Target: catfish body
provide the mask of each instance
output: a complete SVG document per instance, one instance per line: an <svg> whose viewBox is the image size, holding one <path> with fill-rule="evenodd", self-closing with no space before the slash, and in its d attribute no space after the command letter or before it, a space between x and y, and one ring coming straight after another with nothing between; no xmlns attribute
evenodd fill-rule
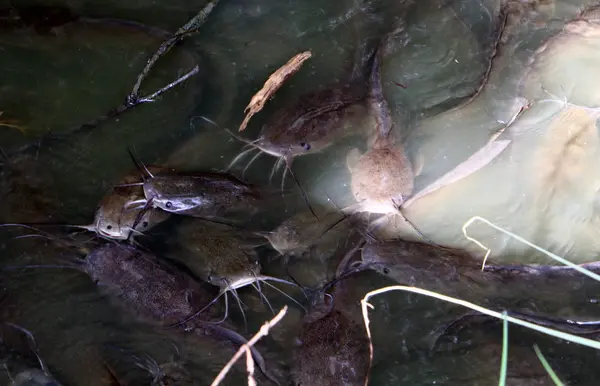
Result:
<svg viewBox="0 0 600 386"><path fill-rule="evenodd" d="M293 256L298 256L315 246L325 235L344 220L344 216L333 216L333 214L329 214L324 218L320 220L315 218L312 212L301 212L285 220L271 232L262 232L261 236L267 239L272 248L282 255Z"/></svg>
<svg viewBox="0 0 600 386"><path fill-rule="evenodd" d="M193 331L199 335L208 334L231 342L237 345L247 344L247 340L232 329L226 327L228 323L220 321L217 315L221 314L214 305L192 319L187 319L212 301L213 297L202 285L186 273L172 265L162 261L153 255L129 245L110 243L93 250L86 258L83 268L102 291L118 302L121 307L142 320L161 327L166 327L186 320L180 330L185 331ZM251 347L252 354L262 373L272 382L278 383L266 370L264 360L256 348Z"/></svg>
<svg viewBox="0 0 600 386"><path fill-rule="evenodd" d="M299 345L294 352L294 364L292 368L292 375L296 385L364 386L367 379L370 367L369 339L361 319L357 300L352 292L352 284L346 282L349 278L337 282L332 292L312 305L310 312L305 316L297 338Z"/></svg>
<svg viewBox="0 0 600 386"><path fill-rule="evenodd" d="M293 104L276 112L263 127L255 145L268 154L278 157L283 157L289 160L296 156L315 153L321 151L334 143L336 138L342 137L343 122L352 112L347 110L348 107L360 102L365 99L366 93L364 85L355 84L337 85L321 90L304 94Z"/></svg>
<svg viewBox="0 0 600 386"><path fill-rule="evenodd" d="M334 143L345 134L345 129L344 121L356 113L350 106L357 106L364 102L369 94L369 78L372 71L379 71L379 66L372 66L375 50L365 53L370 42L360 44L358 48L359 59L354 65L350 79L342 82L336 82L320 89L302 95L292 103L273 114L262 127L258 138L254 143L256 147L271 155L283 158L290 165L294 157L309 154L320 152Z"/></svg>
<svg viewBox="0 0 600 386"><path fill-rule="evenodd" d="M223 284L220 280L230 280L237 275L244 274L248 276L258 275L261 271L257 256L254 250L247 246L247 242L238 230L227 225L193 219L179 228L177 254L178 258L196 274L204 280L219 286Z"/></svg>
<svg viewBox="0 0 600 386"><path fill-rule="evenodd" d="M294 367L292 373L296 385L363 386L369 369L369 343L364 328L339 310L334 309L316 320L305 323L301 328L299 336L300 346L296 351Z"/></svg>
<svg viewBox="0 0 600 386"><path fill-rule="evenodd" d="M490 261L482 268L483 260L464 251L442 247L422 242L399 240L380 243L367 243L362 249L362 264L392 279L400 284L414 286L473 302L483 306L495 308L505 308L518 312L534 312L541 317L548 312L555 317L574 319L575 315L570 315L564 304L580 305L577 317L581 318L588 308L590 317L596 317L596 308L589 308L590 301L589 294L598 282L567 266L520 265L502 266ZM591 263L583 267L593 272L600 273L600 263ZM524 293L528 293L527 299L523 300L519 296Z"/></svg>
<svg viewBox="0 0 600 386"><path fill-rule="evenodd" d="M166 326L180 321L190 316L212 300L210 294L197 282L190 276L170 265L159 260L153 255L131 246L110 243L95 249L85 258L84 269L101 290L127 307L128 311L137 315L142 319L161 326ZM201 315L197 320L207 320L208 315Z"/></svg>
<svg viewBox="0 0 600 386"><path fill-rule="evenodd" d="M408 197L412 195L414 188L414 173L412 164L406 155L403 146L394 144L392 135L393 121L391 111L384 94L379 68L383 49L380 45L374 55L371 74L369 79L370 87L368 102L369 111L376 123L374 144L366 153L359 155L358 150L351 151L347 157L347 163L351 176L350 184L352 193L356 200L360 203L363 211L386 214L395 213Z"/></svg>
<svg viewBox="0 0 600 386"><path fill-rule="evenodd" d="M107 237L118 240L124 240L128 238L139 215L143 208L141 207L128 207L127 204L133 201L138 201L144 198L144 191L142 186L136 185L142 182L142 178L138 170L133 170L124 176L115 186L111 188L101 200L95 213L94 223L92 226L98 234ZM135 228L135 231L143 232L149 230L157 224L166 220L170 215L169 213L158 209L151 209L143 213ZM158 172L164 170L158 167L148 166L148 170L152 172Z"/></svg>
<svg viewBox="0 0 600 386"><path fill-rule="evenodd" d="M148 179L143 186L145 198L155 207L171 213L196 217L217 217L229 212L254 211L257 205L261 202L263 197L257 188L238 179L231 175L224 173L172 173L168 174L160 174Z"/></svg>

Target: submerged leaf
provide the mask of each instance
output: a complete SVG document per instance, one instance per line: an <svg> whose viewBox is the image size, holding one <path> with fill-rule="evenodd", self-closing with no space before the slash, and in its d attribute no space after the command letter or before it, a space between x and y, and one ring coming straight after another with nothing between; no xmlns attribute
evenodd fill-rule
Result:
<svg viewBox="0 0 600 386"><path fill-rule="evenodd" d="M478 171L488 164L494 159L510 144L511 140L498 140L489 143L472 155L466 160L431 184L409 199L403 206L405 208L420 198L437 190L460 180Z"/></svg>

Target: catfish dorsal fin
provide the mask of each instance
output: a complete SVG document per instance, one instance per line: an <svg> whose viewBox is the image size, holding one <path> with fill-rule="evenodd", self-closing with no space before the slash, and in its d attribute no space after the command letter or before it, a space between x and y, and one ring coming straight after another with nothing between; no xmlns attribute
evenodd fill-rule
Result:
<svg viewBox="0 0 600 386"><path fill-rule="evenodd" d="M148 178L154 178L154 176L145 165L141 160L139 160L137 156L134 154L135 152L132 148L128 147L127 149L131 159L135 166L140 172L144 181Z"/></svg>

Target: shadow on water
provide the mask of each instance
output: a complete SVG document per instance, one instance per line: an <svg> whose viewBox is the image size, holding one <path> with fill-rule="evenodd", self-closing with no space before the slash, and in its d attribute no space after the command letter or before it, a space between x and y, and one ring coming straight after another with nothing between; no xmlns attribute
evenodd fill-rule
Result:
<svg viewBox="0 0 600 386"><path fill-rule="evenodd" d="M14 150L43 137L95 119L123 102L148 58L169 35L199 11L201 4L185 0L170 1L58 0L51 9L34 0L18 2L0 1L0 120L23 127L0 126L0 161L0 222L9 223L90 224L99 200L134 167L128 149L149 165L165 165L187 171L223 172L243 146L223 129L237 130L249 100L273 71L297 53L310 49L312 56L240 134L253 141L270 116L300 95L349 79L364 41L388 35L381 68L383 91L393 114L395 133L415 166L418 191L480 148L512 116L517 96L533 92L528 80L548 77L537 50L592 2L580 1L429 0L420 2L384 0L305 1L221 0L202 28L159 61L142 87L142 94L160 88L198 65L200 73L157 98L99 126L56 140L42 141L34 151L15 155ZM34 230L0 227L0 266L42 265L46 267L0 270L0 322L13 322L33 332L42 358L62 385L108 385L115 376L124 385L148 384L166 369L188 374L199 385L209 384L233 353L231 345L204 337L197 341L175 329L157 328L124 312L85 275L65 266L81 256L81 246L93 237L85 232L72 237L60 226L39 226L49 237L23 237ZM375 351L371 385L497 385L502 344L502 324L484 319L439 338L440 330L464 316L466 310L414 294L393 292L372 300L371 324ZM480 254L465 263L439 252L414 252L400 243L373 253L388 265L351 277L336 301L336 308L360 327L359 302L366 292L389 284L412 284L468 299L493 308L505 308L555 317L593 319L598 317L597 283L581 277L477 276ZM334 276L339 254L351 246L351 227L345 222L323 235L309 232L311 245L302 245L308 211L289 175L285 187L291 198L269 200L257 216L237 218L235 242L188 249L212 259L213 251L239 248L230 255L255 258L260 274L292 280L315 289ZM295 160L292 167L324 222L337 211L337 206L353 204L346 158L351 149L367 150L373 119L364 108L344 122L346 131L367 133L362 137L344 137L324 150ZM247 338L272 316L264 296L275 311L288 303L291 311L258 347L269 369L285 385L291 377L304 310L272 288L248 286L236 290L248 323L230 300L231 325ZM594 350L559 341L511 325L508 385L552 385L534 353L533 344L538 345L566 384L596 385L598 356ZM490 182L480 173L423 200L444 215L440 219L417 202L406 212L433 242L459 247L453 223L474 214L468 199L479 206L478 185ZM173 237L185 231L181 219L173 216L146 235L134 235L137 243L176 262L185 262L172 244L196 238ZM275 157L259 157L241 177L246 160L230 171L241 179L279 192L278 178L268 185ZM594 249L570 244L566 232L533 232L558 250L572 253L575 260L589 261ZM522 176L506 175L506 182L488 195L521 194ZM531 263L523 249L506 247L498 260ZM242 366L233 369L224 384L238 385L246 381ZM286 288L286 292L307 306L315 293ZM343 373L350 367L332 356L318 359ZM491 170L509 170L512 153L495 160ZM285 219L287 243L270 245ZM209 265L196 262L201 278L210 282ZM383 230L397 238L408 234L386 223ZM536 121L532 136L539 139L543 124ZM0 384L8 384L11 374L0 371ZM455 206L442 199L468 197ZM513 139L530 132L522 128L510 134ZM577 212L568 204L561 213L567 215ZM587 186L575 191L584 195L590 191Z"/></svg>

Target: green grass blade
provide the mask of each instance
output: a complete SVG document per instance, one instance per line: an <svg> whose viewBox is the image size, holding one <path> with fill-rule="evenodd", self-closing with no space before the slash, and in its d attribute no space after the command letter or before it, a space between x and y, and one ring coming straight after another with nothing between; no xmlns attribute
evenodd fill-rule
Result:
<svg viewBox="0 0 600 386"><path fill-rule="evenodd" d="M475 221L480 221L501 232L544 254L557 261L595 280L600 282L600 275L597 274L552 253L509 231L499 226L494 224L488 220L479 216L473 216L462 226L463 235L469 240L475 243L483 249L486 250L486 260L491 251L491 250L475 239L469 236L466 229Z"/></svg>
<svg viewBox="0 0 600 386"><path fill-rule="evenodd" d="M506 379L507 375L508 351L508 327L507 312L503 311L502 315L503 319L503 340L502 349L501 366L500 373L499 386L505 386Z"/></svg>
<svg viewBox="0 0 600 386"><path fill-rule="evenodd" d="M533 347L536 354L541 363L554 383L558 386L564 386L564 384L558 377L546 359L537 345L536 343Z"/></svg>
<svg viewBox="0 0 600 386"><path fill-rule="evenodd" d="M504 318L510 322L542 333L551 336L581 345L596 349L600 349L600 341L593 340L539 325L516 318L508 315L503 317L502 313L494 311L470 302L416 287L395 285L382 288L377 290L371 291L365 295L361 302L363 311L363 318L366 320L368 300L374 296L391 291L405 291L432 297L450 303L462 306L492 317L500 319Z"/></svg>

